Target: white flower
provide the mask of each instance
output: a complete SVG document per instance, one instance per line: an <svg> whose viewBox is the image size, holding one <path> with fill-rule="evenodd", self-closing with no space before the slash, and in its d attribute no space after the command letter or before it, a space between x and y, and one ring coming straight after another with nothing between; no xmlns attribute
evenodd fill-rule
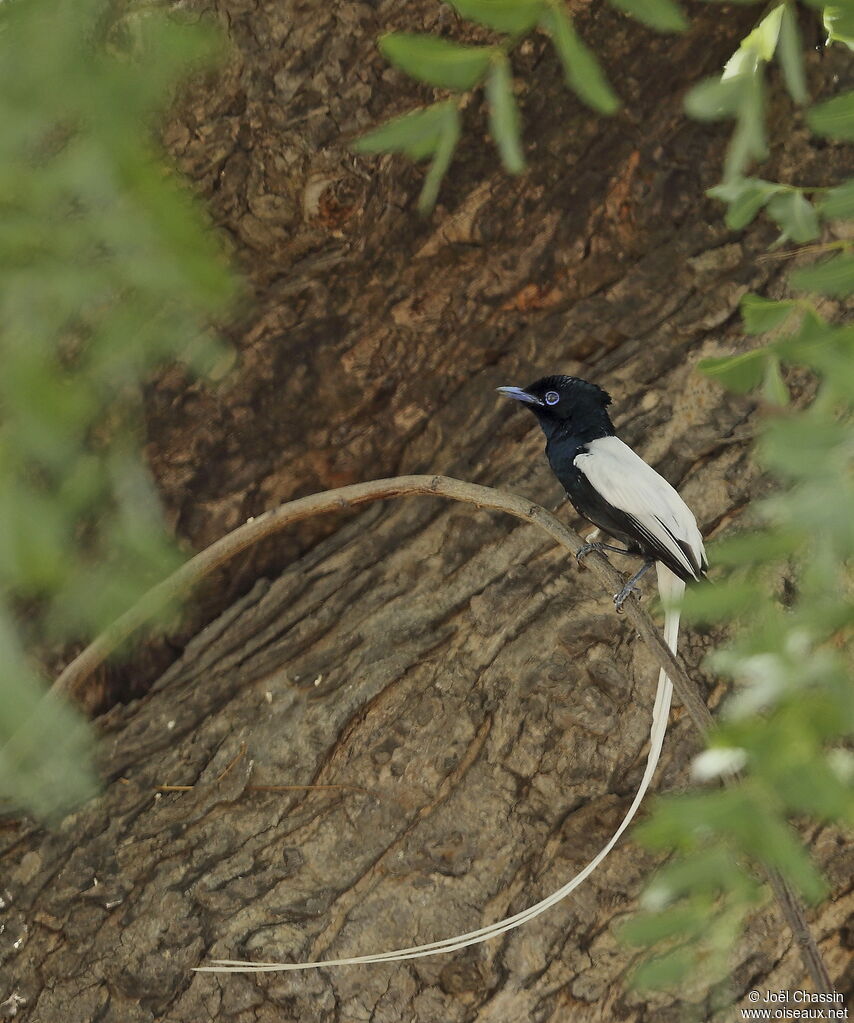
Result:
<svg viewBox="0 0 854 1023"><path fill-rule="evenodd" d="M743 748L729 747L712 747L702 752L693 759L691 766L691 775L694 780L702 782L741 770L747 762L748 758L747 752Z"/></svg>
<svg viewBox="0 0 854 1023"><path fill-rule="evenodd" d="M659 912L666 908L672 901L673 894L671 889L667 885L657 881L645 890L642 894L640 900L641 907L648 912Z"/></svg>
<svg viewBox="0 0 854 1023"><path fill-rule="evenodd" d="M831 770L837 777L841 781L845 784L851 784L854 780L854 754L848 750L840 748L834 748L827 755L828 764Z"/></svg>

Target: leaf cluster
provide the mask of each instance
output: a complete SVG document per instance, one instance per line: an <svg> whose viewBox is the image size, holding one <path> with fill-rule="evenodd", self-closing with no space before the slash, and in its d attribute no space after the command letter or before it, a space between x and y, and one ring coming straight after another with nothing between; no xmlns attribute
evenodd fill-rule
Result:
<svg viewBox="0 0 854 1023"><path fill-rule="evenodd" d="M753 162L763 160L768 154L765 122L766 68L775 59L780 65L787 90L795 104L804 105L809 101L795 0L786 0L771 8L728 61L721 75L703 80L690 91L685 100L686 112L700 120L735 119L735 127L727 151L722 182L708 193L727 204L726 225L736 230L746 226L763 210L782 230L778 241L810 242L819 236L822 220L849 216L851 193L838 189L826 195L827 190L771 182L746 174ZM854 140L854 92L847 92L808 109L807 122L815 133L838 140ZM842 16L854 18L854 1L845 0L845 6L834 9ZM845 41L844 37L831 31L828 41ZM824 7L811 1L810 6Z"/></svg>
<svg viewBox="0 0 854 1023"><path fill-rule="evenodd" d="M813 903L825 896L827 887L789 824L802 816L849 826L854 825L854 759L847 748L854 728L854 699L849 684L854 597L850 567L854 558L854 478L854 327L829 322L816 310L813 295L842 300L854 293L854 260L847 240L818 245L819 258L789 274L792 297L777 301L749 293L740 304L745 334L766 337L766 344L733 355L701 361L698 369L735 393L761 392L770 411L758 443L757 458L777 484L774 496L754 507L755 527L712 544L709 560L724 576L687 593L682 610L689 620L738 625L729 644L710 658L711 667L735 683L707 752L697 759L698 776L707 777L703 763L738 763L737 778L722 768L712 774L730 782L725 788L661 800L640 836L655 849L676 849L676 856L647 889L642 912L625 927L625 939L649 952L635 975L640 986L675 985L699 971L723 982L728 975L729 952L762 895L755 865L771 866ZM745 227L764 206L786 237L802 242L815 239L825 223L854 218L854 179L821 191L816 203L807 202L803 189L739 175L745 155L760 153L737 138L747 122L760 66L778 52L792 9L783 4L770 12L741 47L737 74L744 76L733 92L727 74L715 84L689 99L689 108L702 115L713 110L713 97L725 98L738 122L722 182L711 193L729 204L728 223L733 228ZM814 108L809 119L814 131L847 141L854 96L846 94ZM789 367L812 375L816 395L805 408L791 409L786 377ZM798 72L790 66L785 80L796 99Z"/></svg>
<svg viewBox="0 0 854 1023"><path fill-rule="evenodd" d="M0 684L0 795L46 816L93 791L88 734L79 716L59 700L41 701L42 683L25 649L23 612L37 613L54 641L97 631L180 561L141 459L138 416L141 384L164 362L179 359L198 369L212 366L221 350L207 323L234 294L234 283L198 207L165 164L153 140L154 125L183 75L208 65L221 49L218 37L203 24L192 25L149 9L118 11L108 0L76 0L71 4L31 0L0 5L0 338L4 370L0 377L0 653L5 668Z"/></svg>
<svg viewBox="0 0 854 1023"><path fill-rule="evenodd" d="M599 113L614 114L620 102L591 50L583 43L562 0L446 0L459 15L503 35L494 45L466 45L427 34L392 33L380 38L380 50L392 64L418 81L452 93L452 97L394 119L361 137L354 146L358 153L401 152L415 160L431 159L418 204L419 211L426 214L434 207L440 186L452 160L461 132L460 108L464 97L483 86L489 113L489 127L505 170L520 175L526 168L521 137L521 127L509 55L520 40L537 29L548 36L560 60L567 86L586 104ZM611 0L612 6L661 31L682 31L687 23L675 0Z"/></svg>
<svg viewBox="0 0 854 1023"><path fill-rule="evenodd" d="M353 148L360 153L402 153L414 160L432 159L417 206L421 214L431 211L461 135L460 105L472 91L484 86L489 114L489 127L505 170L518 175L526 168L509 54L520 40L537 30L548 35L562 65L567 86L593 110L610 116L621 106L595 55L579 37L563 0L445 0L460 16L503 35L501 40L491 45L466 45L428 34L391 33L380 38L379 47L390 63L420 82L453 93L453 97L394 119L358 139ZM818 234L818 217L802 190L743 178L747 165L768 155L764 120L765 68L774 58L779 62L789 93L798 105L808 101L802 46L794 0L785 0L770 9L728 62L722 75L705 80L693 88L686 99L687 112L698 119L734 118L737 124L728 149L723 186L714 194L738 210L732 217L734 227L751 209L750 220L764 207L780 225L785 238L806 242ZM611 6L660 32L682 32L689 26L684 14L674 0L610 0ZM854 107L849 93L820 105L808 113L813 130L839 138L854 138ZM840 0L839 6L827 7L819 0L806 1L822 11L828 41L854 46L854 0Z"/></svg>

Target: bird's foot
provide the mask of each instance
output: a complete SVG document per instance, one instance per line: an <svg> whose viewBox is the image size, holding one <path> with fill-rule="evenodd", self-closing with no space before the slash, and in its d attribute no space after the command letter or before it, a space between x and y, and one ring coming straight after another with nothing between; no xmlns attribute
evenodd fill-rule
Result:
<svg viewBox="0 0 854 1023"><path fill-rule="evenodd" d="M584 544L578 551L576 554L577 563L581 564L584 558L592 552L596 551L600 553L604 552L607 548L606 544L599 542L590 542Z"/></svg>
<svg viewBox="0 0 854 1023"><path fill-rule="evenodd" d="M642 593L640 588L635 581L630 580L613 598L616 611L621 614L623 613L623 605L628 598L633 592L637 594L637 600L642 599Z"/></svg>
<svg viewBox="0 0 854 1023"><path fill-rule="evenodd" d="M643 576L655 563L653 559L648 559L638 572L637 572L628 580L620 591L614 595L614 600L615 608L618 613L622 613L623 605L632 592L636 592L638 600L642 599L642 594L638 585L639 581Z"/></svg>

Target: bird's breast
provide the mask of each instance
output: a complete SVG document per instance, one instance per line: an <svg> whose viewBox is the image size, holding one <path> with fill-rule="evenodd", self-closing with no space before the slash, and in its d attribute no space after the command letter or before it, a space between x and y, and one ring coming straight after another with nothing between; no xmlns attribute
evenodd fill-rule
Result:
<svg viewBox="0 0 854 1023"><path fill-rule="evenodd" d="M586 445L581 441L574 438L561 438L547 442L545 451L551 468L570 496L578 489L581 481L581 474L574 464L575 457L587 450Z"/></svg>

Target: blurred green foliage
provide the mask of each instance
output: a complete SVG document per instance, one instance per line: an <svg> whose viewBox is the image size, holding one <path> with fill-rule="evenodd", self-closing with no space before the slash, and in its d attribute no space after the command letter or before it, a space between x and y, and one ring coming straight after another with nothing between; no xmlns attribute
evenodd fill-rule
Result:
<svg viewBox="0 0 854 1023"><path fill-rule="evenodd" d="M549 36L563 66L567 86L585 103L599 113L614 114L621 104L594 55L578 36L564 0L445 0L460 16L504 35L493 45L465 45L427 34L389 33L379 40L380 51L392 64L415 79L456 96L387 123L359 139L353 147L360 153L402 152L416 160L432 159L417 206L421 214L432 211L460 135L459 117L441 136L434 131L429 118L418 120L418 115L440 107L450 126L449 105L460 108L474 90L485 86L490 130L505 169L515 175L526 169L509 55L520 41L538 28ZM720 76L709 78L693 88L686 99L687 112L699 119L736 118L736 128L728 149L724 179L717 196L730 204L730 227L743 227L764 207L780 225L785 237L802 243L818 236L819 220L803 189L742 177L746 165L767 155L764 121L765 68L774 58L779 62L788 91L797 104L808 100L796 3L791 0L773 6L735 52ZM661 32L683 32L689 25L680 7L671 0L608 0L614 8ZM812 129L839 138L854 138L854 106L844 95L809 111ZM817 0L807 2L823 14L828 41L854 45L854 0L844 0L830 8Z"/></svg>
<svg viewBox="0 0 854 1023"><path fill-rule="evenodd" d="M766 898L756 864L772 866L812 903L825 896L826 886L789 824L795 818L854 825L854 757L848 747L854 727L854 693L850 685L854 591L851 566L854 555L854 327L835 325L816 309L813 293L844 300L854 292L854 266L848 230L806 251L818 259L791 272L789 284L796 297L776 301L748 293L741 305L745 334L770 336L764 345L699 363L700 370L739 394L759 390L768 408L755 457L777 484L774 496L751 508L754 527L711 544L710 561L717 570L715 584L689 589L682 608L688 621L726 623L734 627L731 643L711 656L710 668L734 680L707 751L694 760L697 781L729 782L724 787L661 800L638 835L652 848L677 852L645 892L641 912L624 927L624 939L648 950L634 977L639 986L683 985L689 977L727 983L730 953L751 911ZM781 227L781 241L807 242L831 234L833 221L854 216L854 179L830 189L806 189L742 176L752 159L765 153L762 68L775 56L782 60L786 83L794 100L805 101L799 51L783 33L796 31L793 4L782 4L767 13L719 78L702 84L687 98L687 109L697 116L730 116L736 123L721 183L709 193L728 204L727 224L735 230L748 224L762 209ZM851 139L854 93L845 93L813 108L807 119L815 131L839 140ZM785 375L788 367L810 371L815 392L806 407L792 408Z"/></svg>
<svg viewBox="0 0 854 1023"><path fill-rule="evenodd" d="M576 32L563 0L446 0L461 16L505 35L494 45L471 46L424 34L392 33L380 38L380 50L393 65L419 81L450 92L457 97L394 119L356 141L354 148L360 153L402 152L416 160L432 158L417 205L420 212L426 214L434 208L441 182L451 163L460 134L459 107L466 94L484 85L489 112L490 129L505 170L515 175L524 171L526 165L522 146L521 131L509 55L521 39L538 27L550 37L563 67L567 84L589 107L608 115L618 110L619 102L592 52L584 44ZM611 0L614 6L661 30L682 30L685 20L673 0Z"/></svg>
<svg viewBox="0 0 854 1023"><path fill-rule="evenodd" d="M235 292L232 278L200 211L163 159L153 133L180 77L209 64L221 47L211 27L187 24L149 8L135 10L102 0L21 0L0 4L0 338L4 368L0 378L0 608L0 796L47 818L94 791L90 734L81 717L60 699L42 699L44 686L25 648L26 619L35 614L55 641L99 630L179 562L141 458L138 424L140 386L157 366L178 358L197 370L212 366L221 351L207 324Z"/></svg>

